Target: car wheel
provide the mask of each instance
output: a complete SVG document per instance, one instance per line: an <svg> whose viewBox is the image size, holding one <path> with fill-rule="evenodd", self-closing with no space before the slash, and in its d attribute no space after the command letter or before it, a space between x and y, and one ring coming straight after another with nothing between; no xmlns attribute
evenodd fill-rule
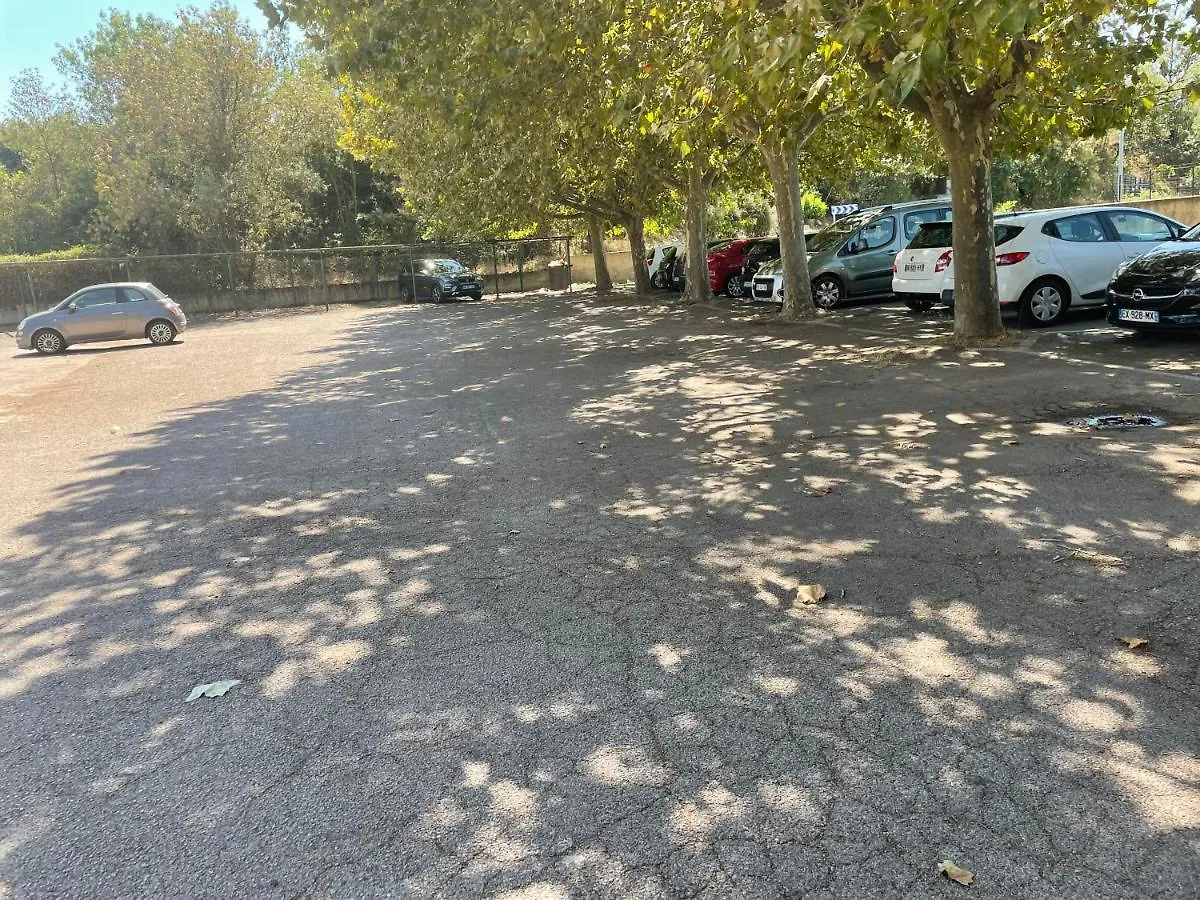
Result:
<svg viewBox="0 0 1200 900"><path fill-rule="evenodd" d="M45 329L33 334L32 343L37 352L43 354L56 354L66 349L66 342L60 333L52 329Z"/></svg>
<svg viewBox="0 0 1200 900"><path fill-rule="evenodd" d="M732 298L740 298L744 296L744 283L740 273L729 276L726 282L724 294Z"/></svg>
<svg viewBox="0 0 1200 900"><path fill-rule="evenodd" d="M482 293L473 293L469 295L473 300L478 301L482 301L483 297Z"/></svg>
<svg viewBox="0 0 1200 900"><path fill-rule="evenodd" d="M1061 320L1069 305L1069 292L1064 283L1055 279L1040 279L1032 283L1026 288L1019 301L1018 313L1020 324L1026 327L1045 327L1055 324Z"/></svg>
<svg viewBox="0 0 1200 900"><path fill-rule="evenodd" d="M663 273L659 272L655 272L651 277L650 282L651 287L655 289L665 289L665 279Z"/></svg>
<svg viewBox="0 0 1200 900"><path fill-rule="evenodd" d="M932 309L934 305L934 301L928 299L914 298L906 298L904 301L906 306L913 312L926 312Z"/></svg>
<svg viewBox="0 0 1200 900"><path fill-rule="evenodd" d="M821 276L814 281L812 286L814 303L819 309L831 310L840 304L844 299L844 289L840 281L832 276Z"/></svg>
<svg viewBox="0 0 1200 900"><path fill-rule="evenodd" d="M413 296L411 286L407 283L401 283L399 287L399 302L404 303L412 302Z"/></svg>
<svg viewBox="0 0 1200 900"><path fill-rule="evenodd" d="M159 345L166 345L172 343L175 339L177 335L177 329L172 323L166 320L161 319L150 322L146 329L146 336L152 344Z"/></svg>
<svg viewBox="0 0 1200 900"><path fill-rule="evenodd" d="M442 303L444 299L441 287L435 284L432 288L431 298L433 303Z"/></svg>

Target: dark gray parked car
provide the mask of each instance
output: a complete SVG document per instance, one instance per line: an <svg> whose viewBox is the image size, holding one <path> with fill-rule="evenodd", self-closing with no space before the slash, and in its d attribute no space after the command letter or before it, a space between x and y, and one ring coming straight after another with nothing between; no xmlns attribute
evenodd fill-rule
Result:
<svg viewBox="0 0 1200 900"><path fill-rule="evenodd" d="M475 300L481 300L484 292L484 283L482 278L456 260L448 259L417 259L403 265L398 280L398 290L401 302L426 299L439 303L458 297L469 297Z"/></svg>
<svg viewBox="0 0 1200 900"><path fill-rule="evenodd" d="M72 344L133 339L146 339L157 345L170 344L186 327L187 319L179 306L151 283L111 283L89 286L75 292L50 310L30 316L20 322L16 332L17 346L22 349L36 349L40 354L60 353Z"/></svg>

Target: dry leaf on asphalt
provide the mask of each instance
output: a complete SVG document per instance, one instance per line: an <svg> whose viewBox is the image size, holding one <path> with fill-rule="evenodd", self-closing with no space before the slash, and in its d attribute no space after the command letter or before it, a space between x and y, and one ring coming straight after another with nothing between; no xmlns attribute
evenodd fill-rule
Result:
<svg viewBox="0 0 1200 900"><path fill-rule="evenodd" d="M826 598L827 594L826 589L821 584L813 584L809 585L802 585L797 588L795 602L802 604L815 604Z"/></svg>
<svg viewBox="0 0 1200 900"><path fill-rule="evenodd" d="M815 487L806 489L805 493L809 496L815 497L828 495L832 492L832 488L827 486L820 487Z"/></svg>
<svg viewBox="0 0 1200 900"><path fill-rule="evenodd" d="M1136 649L1147 646L1150 644L1149 640L1141 637L1129 636L1119 638L1119 640L1125 643L1129 649Z"/></svg>
<svg viewBox="0 0 1200 900"><path fill-rule="evenodd" d="M228 692L231 688L241 683L240 680L225 680L217 682L196 685L184 702L191 702L201 697L217 698L222 696Z"/></svg>
<svg viewBox="0 0 1200 900"><path fill-rule="evenodd" d="M953 861L945 860L938 865L939 873L945 874L948 878L956 882L965 886L970 886L973 881L973 873L956 865Z"/></svg>

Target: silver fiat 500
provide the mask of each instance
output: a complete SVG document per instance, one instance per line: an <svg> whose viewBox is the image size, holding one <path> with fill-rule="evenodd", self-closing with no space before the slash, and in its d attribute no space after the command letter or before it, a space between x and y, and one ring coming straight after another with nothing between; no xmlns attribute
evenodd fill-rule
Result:
<svg viewBox="0 0 1200 900"><path fill-rule="evenodd" d="M148 339L152 344L169 345L186 327L187 321L182 308L152 284L131 282L94 285L77 291L51 309L25 318L17 327L16 342L20 349L34 349L43 354L57 353L76 343L139 339Z"/></svg>

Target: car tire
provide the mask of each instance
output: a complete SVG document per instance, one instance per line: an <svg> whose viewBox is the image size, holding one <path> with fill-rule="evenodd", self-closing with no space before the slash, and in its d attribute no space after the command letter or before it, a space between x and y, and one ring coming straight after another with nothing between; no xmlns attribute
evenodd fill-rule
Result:
<svg viewBox="0 0 1200 900"><path fill-rule="evenodd" d="M908 297L903 300L908 309L914 312L922 313L930 311L935 305L933 300L919 298L917 297Z"/></svg>
<svg viewBox="0 0 1200 900"><path fill-rule="evenodd" d="M152 344L160 346L168 345L174 341L178 333L177 329L174 324L165 319L152 320L146 327L145 335Z"/></svg>
<svg viewBox="0 0 1200 900"><path fill-rule="evenodd" d="M433 303L438 304L444 302L444 295L440 286L435 284L431 290L431 298Z"/></svg>
<svg viewBox="0 0 1200 900"><path fill-rule="evenodd" d="M1034 328L1051 326L1061 321L1070 304L1070 290L1064 282L1055 278L1040 278L1031 283L1021 295L1018 306L1018 318L1021 326Z"/></svg>
<svg viewBox="0 0 1200 900"><path fill-rule="evenodd" d="M65 350L67 346L65 339L61 333L53 329L46 328L38 331L31 337L31 344L38 353L45 355L51 355L59 353Z"/></svg>
<svg viewBox="0 0 1200 900"><path fill-rule="evenodd" d="M413 294L410 285L402 282L399 286L399 303L410 303L413 299Z"/></svg>
<svg viewBox="0 0 1200 900"><path fill-rule="evenodd" d="M482 301L483 297L482 293L473 293L468 295L472 300L477 301Z"/></svg>
<svg viewBox="0 0 1200 900"><path fill-rule="evenodd" d="M832 275L823 275L814 280L812 284L813 301L817 308L825 310L832 310L845 300L845 290L840 280Z"/></svg>
<svg viewBox="0 0 1200 900"><path fill-rule="evenodd" d="M729 297L734 298L740 298L744 297L744 282L739 272L729 276L726 281L724 293Z"/></svg>
<svg viewBox="0 0 1200 900"><path fill-rule="evenodd" d="M655 272L650 279L650 286L655 289L666 289L665 281L663 273L659 272Z"/></svg>

